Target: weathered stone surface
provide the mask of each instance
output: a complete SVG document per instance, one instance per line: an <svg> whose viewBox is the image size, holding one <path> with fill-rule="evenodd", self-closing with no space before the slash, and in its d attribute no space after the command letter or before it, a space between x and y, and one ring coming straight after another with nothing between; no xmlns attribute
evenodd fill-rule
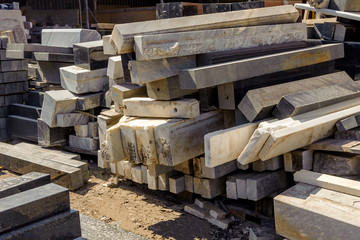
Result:
<svg viewBox="0 0 360 240"><path fill-rule="evenodd" d="M27 39L26 39L23 20L22 15L20 10L1 10L0 23L1 21L0 31L7 31L12 30L14 35L15 41L21 43L27 43Z"/></svg>
<svg viewBox="0 0 360 240"><path fill-rule="evenodd" d="M348 239L357 239L360 233L359 229L360 223L358 216L360 213L358 205L353 203L360 201L360 198L328 190L310 185L300 183L274 198L274 205L276 232L283 237L290 239L309 239L313 240L322 238L331 240L340 239L346 234Z"/></svg>
<svg viewBox="0 0 360 240"><path fill-rule="evenodd" d="M75 65L89 70L93 70L105 68L108 66L108 60L109 56L103 54L103 42L104 41L100 40L98 41L94 41L82 43L74 44L74 55Z"/></svg>
<svg viewBox="0 0 360 240"><path fill-rule="evenodd" d="M251 1L249 2L235 2L231 4L231 10L234 11L242 10L247 9L259 8L263 8L265 5L265 1Z"/></svg>
<svg viewBox="0 0 360 240"><path fill-rule="evenodd" d="M50 174L51 178L55 178L53 182L69 189L74 190L79 188L83 186L84 182L82 171L81 169L62 164L45 159L30 155L21 150L16 149L9 144L1 143L0 146L0 164L5 167L5 168L17 173L24 174L35 171ZM58 172L62 172L61 176Z"/></svg>
<svg viewBox="0 0 360 240"><path fill-rule="evenodd" d="M57 114L65 113L69 113L75 110L76 108L76 96L70 92L66 90L61 90L57 91L47 91L45 94L43 106L41 115L41 119L50 127L57 127L57 120L56 118Z"/></svg>
<svg viewBox="0 0 360 240"><path fill-rule="evenodd" d="M284 167L286 172L294 172L299 171L302 169L308 170L312 170L313 166L313 155L314 151L312 150L295 150L284 154Z"/></svg>
<svg viewBox="0 0 360 240"><path fill-rule="evenodd" d="M280 171L270 172L265 172L257 174L247 179L247 197L248 199L253 201L257 201L277 191L284 189L289 185L286 174L283 170L278 170Z"/></svg>
<svg viewBox="0 0 360 240"><path fill-rule="evenodd" d="M143 84L179 75L180 71L185 69L194 68L196 67L196 56L186 56L184 57L169 58L163 59L159 59L147 61L140 61L138 60L129 62L129 67L131 78L131 82L135 84Z"/></svg>
<svg viewBox="0 0 360 240"><path fill-rule="evenodd" d="M38 144L41 146L45 147L62 146L66 144L67 143L67 139L70 132L70 129L66 128L55 127L53 128L49 127L40 117L38 120L37 130L38 134Z"/></svg>
<svg viewBox="0 0 360 240"><path fill-rule="evenodd" d="M75 125L74 127L76 136L81 137L89 137L89 130L88 125Z"/></svg>
<svg viewBox="0 0 360 240"><path fill-rule="evenodd" d="M70 135L69 138L69 146L75 148L91 151L97 151L99 148L99 139L89 138L78 137L74 135Z"/></svg>
<svg viewBox="0 0 360 240"><path fill-rule="evenodd" d="M28 79L27 71L16 71L14 72L8 72L0 73L0 83L7 83L16 82L27 81Z"/></svg>
<svg viewBox="0 0 360 240"><path fill-rule="evenodd" d="M25 174L21 176L13 178L4 179L0 181L0 199L6 197L38 187L44 185L49 184L50 182L50 175L42 173L34 172L30 172L32 173Z"/></svg>
<svg viewBox="0 0 360 240"><path fill-rule="evenodd" d="M101 38L100 34L95 30L83 29L43 29L41 35L42 45L49 46L65 47L72 48L73 44L92 41L100 40Z"/></svg>
<svg viewBox="0 0 360 240"><path fill-rule="evenodd" d="M98 123L96 122L89 122L88 125L88 129L89 137L94 137L92 138L98 137Z"/></svg>
<svg viewBox="0 0 360 240"><path fill-rule="evenodd" d="M8 72L19 71L23 71L28 69L27 62L27 60L9 60L7 61L0 61L0 72Z"/></svg>
<svg viewBox="0 0 360 240"><path fill-rule="evenodd" d="M174 99L181 98L186 95L188 95L196 92L196 90L185 90L180 88L180 84L178 75L174 77L172 77L152 82L146 84L146 88L148 96L152 99L161 100L170 100Z"/></svg>
<svg viewBox="0 0 360 240"><path fill-rule="evenodd" d="M357 128L350 129L346 131L341 132L337 131L335 131L335 139L344 140L360 140L360 127L355 127Z"/></svg>
<svg viewBox="0 0 360 240"><path fill-rule="evenodd" d="M101 149L102 156L104 160L105 161L111 162L111 163L120 161L125 159L126 158L122 142L121 126L120 123L118 123L106 130L106 135L107 153L105 150L104 152L102 148Z"/></svg>
<svg viewBox="0 0 360 240"><path fill-rule="evenodd" d="M22 104L12 104L9 108L9 113L10 115L14 115L35 119L39 118L41 114L41 108L34 106Z"/></svg>
<svg viewBox="0 0 360 240"><path fill-rule="evenodd" d="M57 84L61 84L60 71L59 69L63 67L67 67L73 65L73 63L65 62L52 62L42 61L38 61L38 66L39 64L40 71L38 71L41 79L46 82L49 83Z"/></svg>
<svg viewBox="0 0 360 240"><path fill-rule="evenodd" d="M360 126L360 115L355 115L341 120L336 123L336 127L339 132L343 132Z"/></svg>
<svg viewBox="0 0 360 240"><path fill-rule="evenodd" d="M70 209L69 189L51 183L46 185L45 185L9 196L1 199L0 210L0 219L2 223L0 230L2 233L39 220L65 211Z"/></svg>
<svg viewBox="0 0 360 240"><path fill-rule="evenodd" d="M198 177L214 179L224 176L236 170L237 170L237 165L235 160L219 165L215 167L207 167L206 165L206 161L204 157L199 157L201 158L194 158L193 160L194 176Z"/></svg>
<svg viewBox="0 0 360 240"><path fill-rule="evenodd" d="M57 239L73 239L81 237L81 229L79 216L79 212L74 210L70 210L65 212L46 219L42 220L21 228L2 235L2 239L13 240L19 240L36 239L40 240Z"/></svg>
<svg viewBox="0 0 360 240"><path fill-rule="evenodd" d="M98 92L102 91L105 86L109 84L109 80L106 74L106 69L100 69L91 71L86 69L75 66L70 66L68 67L60 68L60 75L62 87L72 92L79 94L87 93L92 92Z"/></svg>
<svg viewBox="0 0 360 240"><path fill-rule="evenodd" d="M149 60L183 56L194 55L203 53L223 51L267 45L276 44L287 42L303 41L307 39L306 25L301 23L296 23L292 24L281 24L266 26L244 27L197 31L150 35L134 36L136 57L137 60Z"/></svg>
<svg viewBox="0 0 360 240"><path fill-rule="evenodd" d="M354 83L354 87L350 86L353 84L346 83L348 84L328 86L310 90L285 96L283 96L273 111L273 115L279 119L290 117L314 110L337 103L343 101L359 97L360 96L359 87L360 85Z"/></svg>
<svg viewBox="0 0 360 240"><path fill-rule="evenodd" d="M107 72L107 76L110 78L116 79L120 78L124 78L124 73L123 69L122 60L121 56L113 56L115 57L110 57L108 61Z"/></svg>
<svg viewBox="0 0 360 240"><path fill-rule="evenodd" d="M141 117L162 118L194 118L200 115L200 106L198 101L194 99L185 99L170 101L160 101L147 98L134 97L134 98L125 99L123 102L124 104L124 115L127 116Z"/></svg>
<svg viewBox="0 0 360 240"><path fill-rule="evenodd" d="M227 83L257 77L262 75L274 73L321 63L326 62L344 57L344 49L343 44L329 44L275 54L265 55L267 56L256 57L240 60L195 68L180 71L179 75L181 88L186 89L201 89ZM265 68L262 66L268 66Z"/></svg>
<svg viewBox="0 0 360 240"><path fill-rule="evenodd" d="M33 52L32 57L32 59L36 61L55 62L59 62L74 63L74 55L72 54L58 53L40 52Z"/></svg>
<svg viewBox="0 0 360 240"><path fill-rule="evenodd" d="M234 12L217 13L209 17L209 15L201 15L182 18L157 20L156 21L150 21L117 25L115 26L111 36L111 42L117 51L118 54L132 52L134 48L134 36L142 34L152 34L172 32L181 32L195 30L203 30L217 28L239 27L240 26L259 25L288 23L295 22L299 15L295 8L291 6L281 6L270 10L263 8L247 10L242 11L241 14ZM274 12L275 10L277 14L275 16Z"/></svg>
<svg viewBox="0 0 360 240"><path fill-rule="evenodd" d="M345 153L325 152L315 151L314 156L314 163L313 168L315 172L318 172L332 175L341 176L351 175L355 175L360 173L360 156L355 154Z"/></svg>
<svg viewBox="0 0 360 240"><path fill-rule="evenodd" d="M156 145L160 164L171 166L176 165L200 155L204 153L204 135L211 132L221 129L223 126L223 121L221 111L216 111L203 114L196 118L184 120L180 122L163 124L154 129Z"/></svg>
<svg viewBox="0 0 360 240"><path fill-rule="evenodd" d="M231 161L237 158L241 154L255 130L257 129L258 125L257 123L249 123L243 125L237 126L229 129L221 130L207 134L204 138L205 146L205 163L207 167L214 167Z"/></svg>
<svg viewBox="0 0 360 240"><path fill-rule="evenodd" d="M73 126L80 125L88 124L89 120L89 116L81 113L68 113L64 114L58 114L57 117L57 123L58 127L69 127Z"/></svg>
<svg viewBox="0 0 360 240"><path fill-rule="evenodd" d="M76 108L79 110L88 110L93 109L99 106L101 101L102 93L93 93L95 94L91 94L81 95L77 96Z"/></svg>
<svg viewBox="0 0 360 240"><path fill-rule="evenodd" d="M123 105L123 100L128 98L137 97L145 97L147 96L146 92L146 88L143 86L138 85L134 84L124 83L122 84L116 85L111 88L111 99L115 102L121 105Z"/></svg>
<svg viewBox="0 0 360 240"><path fill-rule="evenodd" d="M116 53L117 53L115 48L111 45L110 41L111 37L111 35L107 35L103 36L103 50L105 55L116 55Z"/></svg>
<svg viewBox="0 0 360 240"><path fill-rule="evenodd" d="M28 89L28 82L22 81L24 82L7 83L1 84L0 87L0 95L7 95L19 93L25 93Z"/></svg>
<svg viewBox="0 0 360 240"><path fill-rule="evenodd" d="M38 131L37 127L38 123L36 119L33 119L14 115L10 115L8 116L9 120L8 132L12 139L17 139L15 138L23 139L34 142L38 142Z"/></svg>
<svg viewBox="0 0 360 240"><path fill-rule="evenodd" d="M132 181L136 183L143 184L143 179L141 166L135 166L131 168Z"/></svg>
<svg viewBox="0 0 360 240"><path fill-rule="evenodd" d="M169 190L171 193L178 194L184 191L185 191L185 178L183 174L176 174L178 175L174 175L170 177L169 178Z"/></svg>

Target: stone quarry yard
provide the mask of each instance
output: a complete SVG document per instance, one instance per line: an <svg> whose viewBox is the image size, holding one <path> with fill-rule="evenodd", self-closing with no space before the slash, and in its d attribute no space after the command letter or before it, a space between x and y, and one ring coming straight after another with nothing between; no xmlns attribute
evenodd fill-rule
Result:
<svg viewBox="0 0 360 240"><path fill-rule="evenodd" d="M194 202L192 200L177 196L168 192L154 191L148 189L144 186L128 181L120 179L118 180L107 171L96 167L94 164L90 164L90 179L88 184L74 192L70 192L70 200L72 208L80 211L80 213L107 223L116 227L120 226L124 230L137 234L149 239L235 239L249 239L249 228L257 225L232 217L235 223L227 230L222 230L212 225L205 220L200 219L184 212L184 205ZM0 169L0 180L6 178L19 176L19 175L4 169Z"/></svg>

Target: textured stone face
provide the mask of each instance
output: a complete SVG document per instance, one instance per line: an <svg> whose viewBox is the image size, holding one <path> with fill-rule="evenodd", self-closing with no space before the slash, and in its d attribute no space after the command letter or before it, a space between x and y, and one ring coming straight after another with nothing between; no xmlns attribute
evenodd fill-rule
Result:
<svg viewBox="0 0 360 240"><path fill-rule="evenodd" d="M41 34L42 40L42 45L51 46L63 47L67 47L72 48L73 44L92 41L100 40L101 38L100 34L95 30L81 29L43 29Z"/></svg>
<svg viewBox="0 0 360 240"><path fill-rule="evenodd" d="M321 152L320 152L314 152L314 171L327 174L339 176L344 176L355 175L360 173L360 156L358 155L346 153Z"/></svg>

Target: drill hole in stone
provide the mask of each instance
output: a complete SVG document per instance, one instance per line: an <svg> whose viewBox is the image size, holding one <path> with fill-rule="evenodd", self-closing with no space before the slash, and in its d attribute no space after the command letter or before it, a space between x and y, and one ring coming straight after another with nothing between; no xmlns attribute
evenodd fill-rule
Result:
<svg viewBox="0 0 360 240"><path fill-rule="evenodd" d="M178 111L177 108L174 108L174 112L177 112Z"/></svg>

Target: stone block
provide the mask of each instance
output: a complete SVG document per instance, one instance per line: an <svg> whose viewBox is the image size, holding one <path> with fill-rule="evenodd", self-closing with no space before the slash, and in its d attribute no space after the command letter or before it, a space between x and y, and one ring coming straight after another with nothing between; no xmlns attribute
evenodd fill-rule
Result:
<svg viewBox="0 0 360 240"><path fill-rule="evenodd" d="M314 151L312 150L296 150L288 153L285 153L283 157L284 159L284 168L286 172L294 172L299 171L302 169L308 170L312 170L313 166L313 162L314 160L313 155Z"/></svg>
<svg viewBox="0 0 360 240"><path fill-rule="evenodd" d="M97 151L99 148L99 141L98 139L90 138L78 137L74 135L70 135L69 138L69 146L73 148L76 148L89 151Z"/></svg>
<svg viewBox="0 0 360 240"><path fill-rule="evenodd" d="M0 210L0 219L2 223L0 230L1 233L26 225L47 217L64 212L70 209L69 189L51 183L46 185L45 185L9 196L1 199Z"/></svg>
<svg viewBox="0 0 360 240"><path fill-rule="evenodd" d="M198 101L194 99L185 99L169 101L163 101L155 100L148 98L133 97L133 98L126 99L123 101L124 107L124 115L127 116L139 117L162 118L194 118L200 116L200 106Z"/></svg>
<svg viewBox="0 0 360 240"><path fill-rule="evenodd" d="M10 115L8 116L9 120L8 132L12 139L16 139L17 138L26 140L38 143L38 123L37 119L33 119L14 115Z"/></svg>
<svg viewBox="0 0 360 240"><path fill-rule="evenodd" d="M57 91L47 91L45 94L42 111L41 115L41 119L50 127L57 127L57 120L56 118L57 114L65 113L69 113L75 110L76 108L76 96L70 92L66 90L61 90Z"/></svg>
<svg viewBox="0 0 360 240"><path fill-rule="evenodd" d="M42 186L50 183L50 175L42 173L34 172L32 172L18 177L4 179L0 181L0 199L6 197L22 192Z"/></svg>
<svg viewBox="0 0 360 240"><path fill-rule="evenodd" d="M89 137L89 130L88 125L75 125L74 127L76 136L81 137Z"/></svg>
<svg viewBox="0 0 360 240"><path fill-rule="evenodd" d="M313 171L338 176L343 176L356 175L360 173L360 156L355 154L346 153L326 152L314 151L314 158Z"/></svg>
<svg viewBox="0 0 360 240"><path fill-rule="evenodd" d="M75 44L85 42L100 40L101 38L100 34L95 30L83 29L43 29L41 35L41 41L42 45L48 46L52 46L72 48L74 43Z"/></svg>
<svg viewBox="0 0 360 240"><path fill-rule="evenodd" d="M169 190L171 193L178 194L184 191L185 191L185 176L182 174L176 174L178 175L174 175L170 177L169 178Z"/></svg>
<svg viewBox="0 0 360 240"><path fill-rule="evenodd" d="M102 39L97 41L93 41L82 43L80 43L74 44L74 55L75 65L86 69L91 70L106 68L108 66L108 62L109 56L105 55L103 51L103 43Z"/></svg>
<svg viewBox="0 0 360 240"><path fill-rule="evenodd" d="M0 61L0 72L10 72L19 71L23 71L28 69L28 61L26 60L8 60L6 61Z"/></svg>
<svg viewBox="0 0 360 240"><path fill-rule="evenodd" d="M85 111L96 108L96 107L100 106L102 95L102 93L95 93L93 94L80 95L77 97L76 108L79 110Z"/></svg>
<svg viewBox="0 0 360 240"><path fill-rule="evenodd" d="M81 113L67 113L63 114L58 114L57 117L57 123L58 127L70 127L78 125L83 125L88 124L89 120L89 116Z"/></svg>
<svg viewBox="0 0 360 240"><path fill-rule="evenodd" d="M108 61L107 72L107 76L110 78L115 79L124 78L124 74L122 62L121 56L113 56L115 57L110 57Z"/></svg>
<svg viewBox="0 0 360 240"><path fill-rule="evenodd" d="M47 125L40 117L38 120L37 128L38 136L38 143L40 146L47 147L62 146L66 144L70 132L70 128L62 128L58 127L52 128Z"/></svg>

